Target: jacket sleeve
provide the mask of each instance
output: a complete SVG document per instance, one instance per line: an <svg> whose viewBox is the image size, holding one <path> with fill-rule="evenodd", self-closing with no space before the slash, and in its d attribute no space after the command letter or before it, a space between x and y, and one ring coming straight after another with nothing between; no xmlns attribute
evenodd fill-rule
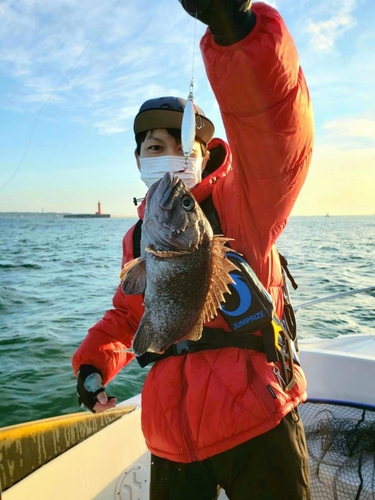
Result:
<svg viewBox="0 0 375 500"><path fill-rule="evenodd" d="M138 327L140 319L143 313L143 297L140 295L126 295L122 292L121 285L119 285L113 299L113 304L114 308L106 312L103 318L89 330L86 337L74 355L72 361L75 374L77 375L79 368L82 364L90 364L96 367L101 373L104 386L127 364L134 358L133 353L123 351L130 347L135 333ZM132 259L132 236L134 228L131 228L125 236L123 242L123 259L122 264Z"/></svg>
<svg viewBox="0 0 375 500"><path fill-rule="evenodd" d="M257 236L261 252L267 253L283 229L305 179L311 158L314 132L312 109L309 94L293 40L278 12L268 5L258 2L252 5L256 20L253 30L247 37L232 45L224 47L216 44L208 29L201 42L201 47L207 74L218 103L233 157L233 172L225 182L230 188L235 212L241 215L243 224Z"/></svg>

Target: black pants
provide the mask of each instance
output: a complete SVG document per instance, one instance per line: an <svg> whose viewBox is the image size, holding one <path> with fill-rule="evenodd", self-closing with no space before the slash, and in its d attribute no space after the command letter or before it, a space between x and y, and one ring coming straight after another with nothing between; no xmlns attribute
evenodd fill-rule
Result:
<svg viewBox="0 0 375 500"><path fill-rule="evenodd" d="M310 500L308 456L304 430L296 409L285 417L277 427L251 440L222 453L199 462L184 464L170 461L151 455L151 477L150 500L215 500L222 486L230 500Z"/></svg>

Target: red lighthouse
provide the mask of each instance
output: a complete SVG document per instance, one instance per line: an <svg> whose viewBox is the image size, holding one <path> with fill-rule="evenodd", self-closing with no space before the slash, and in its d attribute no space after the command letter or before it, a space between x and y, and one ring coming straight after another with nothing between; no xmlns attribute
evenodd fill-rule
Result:
<svg viewBox="0 0 375 500"><path fill-rule="evenodd" d="M102 209L100 201L98 203L98 211L94 213L88 214L64 214L64 218L109 218L112 216L109 214L104 214L102 213Z"/></svg>

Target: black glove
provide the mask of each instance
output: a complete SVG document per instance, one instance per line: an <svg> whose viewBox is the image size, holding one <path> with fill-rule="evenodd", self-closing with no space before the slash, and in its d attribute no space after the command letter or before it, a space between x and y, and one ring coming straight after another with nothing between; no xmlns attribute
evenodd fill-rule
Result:
<svg viewBox="0 0 375 500"><path fill-rule="evenodd" d="M231 45L246 37L251 31L255 24L255 16L251 9L252 0L179 0L182 6L192 17L196 17L203 23L208 25L214 37L215 42L224 46Z"/></svg>
<svg viewBox="0 0 375 500"><path fill-rule="evenodd" d="M87 409L95 413L94 408L95 404L98 402L97 395L106 390L102 386L102 379L100 371L96 369L93 365L81 365L79 371L77 386L77 390L78 400L79 404L82 408Z"/></svg>

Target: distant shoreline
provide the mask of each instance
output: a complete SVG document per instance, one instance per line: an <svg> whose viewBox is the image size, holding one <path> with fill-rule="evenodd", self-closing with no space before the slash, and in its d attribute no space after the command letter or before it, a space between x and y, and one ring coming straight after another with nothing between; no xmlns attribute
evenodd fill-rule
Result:
<svg viewBox="0 0 375 500"><path fill-rule="evenodd" d="M7 216L51 216L64 217L65 215L69 216L73 216L80 215L70 212L0 212L0 216L4 215ZM137 218L137 215L112 214L108 218ZM92 215L92 218L95 218L95 215ZM86 215L91 216L91 213ZM107 217L102 217L105 218Z"/></svg>
<svg viewBox="0 0 375 500"><path fill-rule="evenodd" d="M54 216L64 218L62 217L66 215L70 216L79 215L72 212L4 212L0 211L0 216ZM334 215L330 214L329 218L336 217L374 217L375 214L336 214ZM118 214L111 214L109 218L139 218L136 214L132 215ZM291 215L290 218L301 217L310 217L325 218L327 214L323 214L305 215Z"/></svg>

